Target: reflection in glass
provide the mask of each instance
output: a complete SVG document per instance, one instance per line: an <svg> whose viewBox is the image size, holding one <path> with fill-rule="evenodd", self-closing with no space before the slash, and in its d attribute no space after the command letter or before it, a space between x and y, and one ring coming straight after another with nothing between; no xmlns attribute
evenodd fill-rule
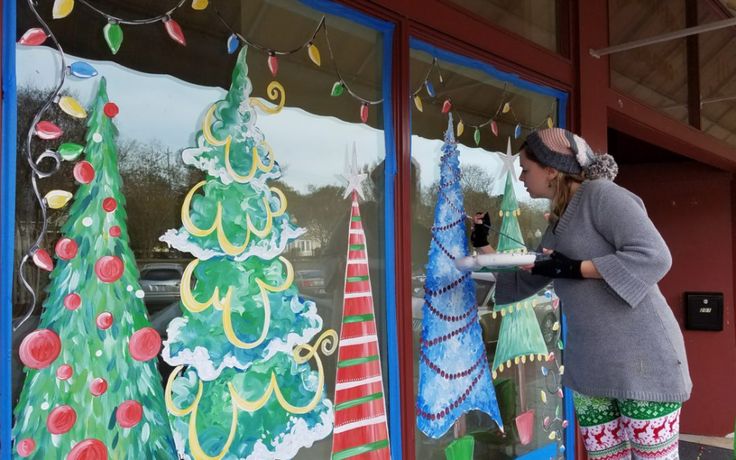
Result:
<svg viewBox="0 0 736 460"><path fill-rule="evenodd" d="M412 302L414 345L414 384L417 388L424 296L423 286L435 204L437 200L441 148L448 117L442 111L443 102L451 97L457 145L460 152L461 184L466 214L489 211L493 228L500 228L502 205L507 176L500 153L517 152L525 135L534 129L547 126L549 118L555 124L558 99L521 88L479 70L439 60L442 83L434 67L434 57L423 50L411 50L411 86L422 101L421 112L415 101L412 113L412 172L414 196L412 202ZM502 433L487 415L471 411L441 438L433 440L416 431L417 458L444 459L446 449L453 440L469 434L475 439L474 458L511 458L556 442L560 432L552 434L560 425L563 415L561 398L556 395L554 356L559 361L559 311L552 291L546 291L526 301L530 305L524 310L525 328L538 332L539 346L521 355L511 355L511 367L503 357L504 371L495 370L494 386L506 432ZM500 342L517 340L517 336L502 337L502 316L512 316L493 302L494 277L488 272L473 272L480 323L489 364L501 353ZM518 201L518 212L513 216L518 220L520 236L528 247L536 248L547 225L545 217L548 205L547 200L533 200L515 177L508 182ZM489 239L494 248L499 244L499 235L491 232ZM520 168L516 159L510 176L518 176ZM432 81L435 98L426 89L426 80Z"/></svg>
<svg viewBox="0 0 736 460"><path fill-rule="evenodd" d="M330 45L322 33L317 34L313 45L321 50L321 66L314 64L314 53L301 52L279 57L278 80L286 90L286 104L278 115L256 114L257 123L279 164L282 176L267 185L279 187L288 203L289 225L306 232L286 245L282 254L293 265L294 287L302 303L314 303L325 329L340 329L351 204L343 195L345 185L339 177L344 171L347 153L356 150L359 169L367 175L360 207L367 245L379 346L386 377L386 341L384 269L384 173L385 143L381 105L371 105L365 124L361 122L361 104L347 94L331 98L330 93L337 79L335 66L354 92L369 101L382 99L382 34L337 16L327 15ZM212 16L183 7L175 18L186 34L186 48L172 41L160 25L125 27L125 38L117 55L112 56L100 32L106 21L80 4L67 19L50 22L71 62L81 59L93 65L107 80L110 97L121 109L115 120L119 133L118 148L131 244L141 273L141 286L152 326L166 339L168 323L182 314L179 296L184 268L192 261L191 255L166 244L159 238L169 229L181 228L181 206L188 192L207 176L200 170L182 162L182 150L198 145L195 138L210 105L225 96L236 57L227 53L228 31ZM216 5L229 24L244 37L273 49L293 49L311 36L323 13L289 1L274 0L253 2L227 2ZM52 48L17 46L18 133L24 133L58 71L58 57ZM29 170L20 156L24 142L19 138L16 215L16 258L20 258L39 230L39 212L29 188ZM249 48L247 61L251 95L271 104L266 95L268 85L274 78L268 66L268 50ZM14 333L13 402L17 400L25 375L16 353L21 340L36 327L44 298L43 294L30 320ZM96 2L96 7L124 17L142 17L158 15L158 6L141 1L120 2ZM82 140L86 123L64 116L56 107L47 116L60 122L67 140ZM69 77L65 92L88 105L95 85ZM60 173L42 183L42 194L51 189L71 187L73 164L66 162ZM295 458L328 458L332 442L330 436L298 452ZM323 358L326 398L334 398L337 355ZM45 244L52 249L67 215L62 211L53 212ZM13 317L18 318L31 300L17 281L13 295ZM36 26L28 8L19 3L18 31ZM42 292L49 280L44 271L36 270L30 277L37 292ZM161 360L159 368L165 382L172 368ZM50 8L41 12L50 21ZM49 145L34 144L39 150ZM188 289L197 289L194 280Z"/></svg>

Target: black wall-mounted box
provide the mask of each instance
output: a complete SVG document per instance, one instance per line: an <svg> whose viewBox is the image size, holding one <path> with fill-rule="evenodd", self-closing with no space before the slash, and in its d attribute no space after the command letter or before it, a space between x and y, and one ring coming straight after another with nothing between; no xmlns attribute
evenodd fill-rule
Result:
<svg viewBox="0 0 736 460"><path fill-rule="evenodd" d="M723 293L705 292L685 292L686 319L685 323L686 329L690 330L723 331Z"/></svg>

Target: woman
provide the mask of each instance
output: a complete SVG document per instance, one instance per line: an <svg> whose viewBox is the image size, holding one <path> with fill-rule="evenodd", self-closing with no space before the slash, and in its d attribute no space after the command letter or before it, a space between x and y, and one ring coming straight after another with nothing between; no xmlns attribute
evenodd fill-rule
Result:
<svg viewBox="0 0 736 460"><path fill-rule="evenodd" d="M611 155L595 155L583 139L566 130L552 127L529 134L520 151L521 179L532 197L551 199L551 217L541 245L548 256L522 271L498 274L495 301L506 304L528 297L552 281L563 306L568 326L563 384L574 391L575 410L589 458L625 459L630 458L678 459L679 414L682 402L688 399L692 388L681 330L657 285L672 265L667 246L649 218L640 198L611 182L618 170ZM494 252L487 242L489 218L487 214L476 214L471 241L483 252Z"/></svg>

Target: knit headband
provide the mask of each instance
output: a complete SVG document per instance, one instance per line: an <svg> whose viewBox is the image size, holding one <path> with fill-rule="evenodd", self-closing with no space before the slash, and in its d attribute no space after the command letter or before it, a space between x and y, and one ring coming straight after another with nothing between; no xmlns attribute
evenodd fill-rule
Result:
<svg viewBox="0 0 736 460"><path fill-rule="evenodd" d="M585 140L571 132L560 128L550 128L532 132L527 138L525 143L532 151L540 163L569 174L584 174L586 178L591 179L604 178L612 181L618 173L618 167L612 156L608 154L595 154Z"/></svg>

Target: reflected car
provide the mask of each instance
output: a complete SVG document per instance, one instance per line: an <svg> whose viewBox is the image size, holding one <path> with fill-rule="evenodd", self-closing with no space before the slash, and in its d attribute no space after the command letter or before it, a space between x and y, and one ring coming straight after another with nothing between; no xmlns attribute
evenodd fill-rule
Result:
<svg viewBox="0 0 736 460"><path fill-rule="evenodd" d="M307 270L298 270L295 274L295 282L299 290L300 294L305 295L318 296L322 296L326 295L324 274L321 270L313 269L309 269Z"/></svg>
<svg viewBox="0 0 736 460"><path fill-rule="evenodd" d="M144 300L146 304L157 303L170 303L178 301L180 297L180 284L184 268L181 264L168 262L158 262L143 265L140 270L140 284L145 295Z"/></svg>

